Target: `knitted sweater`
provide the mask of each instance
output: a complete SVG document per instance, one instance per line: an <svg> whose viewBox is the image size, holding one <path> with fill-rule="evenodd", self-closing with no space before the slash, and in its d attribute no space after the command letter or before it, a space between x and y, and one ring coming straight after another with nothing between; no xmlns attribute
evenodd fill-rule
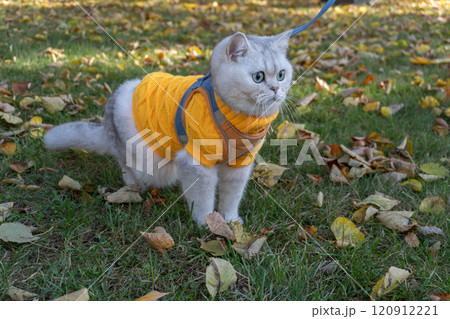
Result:
<svg viewBox="0 0 450 319"><path fill-rule="evenodd" d="M156 72L145 76L135 89L132 102L134 119L137 127L144 139L156 131L161 134L147 143L161 156L166 157L166 150L170 147L170 159L173 159L175 154L184 147L178 140L174 124L174 120L178 105L184 93L200 76L175 76L160 72ZM194 158L203 165L210 167L217 163L223 162L222 155L215 145L205 145L201 144L199 152L194 150L194 140L222 139L214 124L204 97L196 92L185 108L185 128L189 139L184 148ZM219 108L229 122L242 134L251 134L260 132L276 118L277 113L268 117L259 118L235 112L220 100L216 93L216 100ZM249 154L238 158L228 165L236 167L246 166L252 163L256 154L262 146L264 139ZM170 137L170 141L160 142L166 136ZM151 130L149 134L142 134L145 129Z"/></svg>

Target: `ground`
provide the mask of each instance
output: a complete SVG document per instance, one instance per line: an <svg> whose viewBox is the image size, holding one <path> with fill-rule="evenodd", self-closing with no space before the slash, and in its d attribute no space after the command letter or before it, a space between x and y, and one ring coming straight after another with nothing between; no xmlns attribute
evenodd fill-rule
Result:
<svg viewBox="0 0 450 319"><path fill-rule="evenodd" d="M0 300L7 300L6 292L11 285L36 293L39 300L50 300L86 286L92 300L134 300L152 290L170 293L163 300L212 300L205 286L205 271L211 255L201 249L197 238L215 238L206 230L197 228L185 203L180 199L159 219L160 215L182 194L177 186L160 190L166 205L147 208L144 203L120 205L108 203L95 190L85 202L57 185L64 174L96 190L99 185L117 189L123 185L118 166L111 157L72 151L56 152L45 150L41 137L34 138L28 134L4 138L18 146L14 155L1 155L1 179L17 178L17 174L7 166L13 162L34 160L35 166L20 174L26 184L41 186L37 191L26 190L10 184L0 183L0 203L16 202L8 220L35 227L40 239L31 243L0 242ZM0 78L4 89L10 91L14 81L31 81L29 93L9 95L3 91L0 99L16 107L15 114L25 121L39 115L45 124L58 124L102 115L105 98L125 80L144 76L146 72L161 70L176 74L203 74L207 72L210 52L219 40L235 31L260 35L272 35L298 26L312 19L320 8L317 0L298 7L298 1L125 1L80 1L81 9L75 2L37 1L1 1L0 19L6 22L0 26ZM414 218L422 225L438 226L449 236L448 213L419 213L419 203L428 196L439 196L449 202L448 178L424 185L420 193L394 182L388 183L377 174L364 176L346 185L331 182L324 167L309 162L301 166L290 165L279 182L271 189L250 180L240 209L247 231L257 233L264 225L274 231L258 256L248 261L230 249L224 257L237 270L237 283L217 296L217 300L368 300L371 289L391 266L409 270L410 277L382 300L429 300L429 294L449 292L447 237L419 237L420 245L412 248L404 241L404 234L388 229L374 219L360 225L366 237L361 246L336 249L330 226L339 215L350 219L355 209L351 201L359 201L378 191L400 200L399 210L415 210ZM444 1L379 1L373 5L335 7L306 31L292 39L289 54L297 78L304 74L292 88L289 101L273 128L285 120L304 124L327 144L351 144L348 138L377 132L397 145L407 136L413 143L413 159L418 164L434 162L448 167L449 136L441 136L432 130L437 109L444 111L448 105L448 95L439 100L440 106L432 110L418 105L425 96L441 98L440 91L431 91L439 78L445 82L449 73L448 64L415 64L409 59L417 55L430 59L445 58L449 47L449 10ZM402 103L405 107L391 117L343 105L342 89L357 86L365 87L364 95L383 106ZM330 47L320 60L339 58L339 50L347 46L361 59L354 65L342 65L346 72L361 71L348 83L321 63L311 63ZM172 235L176 245L162 256L138 235L147 229L155 220ZM71 93L75 105L69 105L62 111L51 114L38 101L22 109L19 104L24 97L50 96ZM313 92L319 93L309 113L300 116L294 112L298 100ZM316 240L301 240L296 223L318 228ZM261 152L265 161L278 163L279 148L266 143ZM334 258L343 266L328 274L319 269ZM330 94L316 87L316 75L326 81L337 94ZM390 95L380 88L379 83L390 78L394 80ZM289 148L288 164L294 162L300 150L300 146ZM427 248L441 240L441 248L435 259ZM305 174L323 175L321 184L312 184ZM2 131L7 132L21 127L0 121ZM313 206L319 191L324 193L323 207ZM374 74L374 81L362 84L369 74ZM430 49L418 54L420 45L428 45ZM63 49L62 56L56 50L41 53L48 48ZM44 167L56 168L57 172L37 170ZM361 17L336 43L332 43ZM448 121L444 113L439 116Z"/></svg>

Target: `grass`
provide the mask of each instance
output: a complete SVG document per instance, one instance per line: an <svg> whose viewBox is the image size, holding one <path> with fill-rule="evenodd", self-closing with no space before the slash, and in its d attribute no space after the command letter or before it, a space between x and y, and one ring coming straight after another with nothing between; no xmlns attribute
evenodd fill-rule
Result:
<svg viewBox="0 0 450 319"><path fill-rule="evenodd" d="M19 147L15 155L1 157L1 179L17 176L8 166L11 162L33 160L36 166L20 175L26 183L39 185L41 190L34 192L22 190L12 185L0 184L0 202L16 202L8 222L19 222L37 227L36 234L42 234L39 241L29 244L0 243L0 300L7 300L6 291L12 285L38 294L39 300L50 300L87 286L92 300L133 300L154 289L169 293L163 300L210 300L203 275L211 257L199 248L197 238L206 238L210 232L197 229L183 200L177 201L154 225L166 228L176 241L175 247L162 256L151 248L147 242L138 239L139 233L153 223L182 194L178 186L161 190L161 195L166 198L166 207L155 206L148 212L143 204L117 205L107 204L96 191L88 202L81 202L70 193L58 188L57 183L65 174L83 183L119 188L122 184L119 167L111 157L73 152L48 152L40 139L33 139L27 136L11 138ZM308 163L299 167L291 164L280 182L272 189L266 189L250 181L240 209L248 230L257 233L264 225L274 230L261 254L249 262L230 250L223 258L230 261L238 273L237 285L217 296L216 300L367 300L372 286L393 266L409 270L412 274L405 283L383 299L388 300L428 300L428 294L449 292L446 238L420 237L420 247L410 248L400 233L389 230L373 219L361 225L366 238L361 246L348 249L335 249L330 226L337 216L351 217L354 209L351 201L363 199L377 190L402 201L398 209L416 211L421 200L429 196L440 196L448 202L449 194L448 180L424 184L423 192L418 193L394 183L389 185L376 174L357 179L348 186L331 183L323 167ZM448 8L415 2L401 3L380 0L328 53L342 46L358 47L363 43L372 53L378 44L385 49L377 58L366 53L356 66L344 69L350 71L363 64L369 71L358 75L355 80L358 86L368 73L374 74L377 80L365 86L365 95L386 105L404 103L405 107L391 119L343 106L341 97L320 92L309 116L292 118L287 110L277 119L277 123L287 120L303 123L329 144L349 144L349 136L366 136L374 130L398 144L406 135L413 143L416 163L437 162L449 155L449 138L437 136L431 129L435 115L417 104L421 97L436 94L411 83L415 74L421 73L425 82L434 85L436 79L448 77L448 64L420 66L413 65L405 54L418 42L427 42L438 57L446 56L443 40L449 36ZM5 2L0 18L7 23L0 28L0 78L11 87L13 81L32 81L30 96L69 93L85 108L77 113L65 111L50 115L37 103L19 113L24 120L39 114L45 123L58 124L103 114L103 107L95 102L109 94L102 89L104 81L114 90L123 80L144 76L143 72L131 59L122 56L118 47L76 6L57 2ZM134 55L147 72L161 69L176 74L205 73L208 68L206 57L193 60L183 58L187 48L197 44L206 55L220 39L238 29L250 33L270 35L304 23L314 16L310 6L295 9L294 1L272 1L266 5L241 1L226 8L164 1L135 2L83 1L83 6ZM303 48L316 58L368 7L338 7L292 41L290 57L294 59ZM339 77L323 69L309 70L291 91L294 100L315 91L315 74L334 84ZM417 213L414 218L424 225L439 226L449 235L448 215ZM63 66L57 69L48 67L49 57L39 54L48 47L64 49ZM318 242L300 240L295 222L304 226L315 225L319 231ZM280 149L267 143L260 152L265 160L277 163ZM349 275L339 269L328 275L318 269L332 258L339 261ZM392 94L386 95L378 86L378 82L390 77L394 79ZM439 239L442 247L435 260L426 249ZM322 183L315 187L306 177L307 173L324 175ZM319 190L326 194L322 208L312 206ZM81 80L77 82L60 78L66 68L72 77L81 72ZM41 73L55 73L48 87L42 87ZM289 147L289 163L294 163L300 149ZM54 87L56 79L63 80L69 87L63 90ZM42 167L58 168L58 172L36 173ZM167 60L159 62L156 50L163 50ZM85 77L98 78L89 89ZM143 65L147 54L155 63ZM36 34L47 35L47 40L35 39ZM1 130L6 131L12 128L1 122ZM297 77L304 71L297 64ZM9 102L18 107L19 98ZM85 62L95 56L92 66ZM447 99L440 104L449 107Z"/></svg>

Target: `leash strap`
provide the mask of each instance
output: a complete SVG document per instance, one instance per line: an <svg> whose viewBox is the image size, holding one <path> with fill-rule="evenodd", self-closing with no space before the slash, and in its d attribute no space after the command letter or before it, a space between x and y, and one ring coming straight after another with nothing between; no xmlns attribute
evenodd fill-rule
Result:
<svg viewBox="0 0 450 319"><path fill-rule="evenodd" d="M319 18L334 4L336 0L328 0L327 2L317 15L316 17L306 24L303 25L293 30L290 37L291 37L306 29L307 28Z"/></svg>

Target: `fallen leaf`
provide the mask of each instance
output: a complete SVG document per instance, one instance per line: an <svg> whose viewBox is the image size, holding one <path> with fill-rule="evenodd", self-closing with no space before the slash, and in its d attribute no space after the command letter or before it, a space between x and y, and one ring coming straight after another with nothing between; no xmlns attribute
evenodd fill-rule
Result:
<svg viewBox="0 0 450 319"><path fill-rule="evenodd" d="M428 197L421 201L420 205L419 206L419 211L423 213L434 213L439 214L444 213L446 207L446 203L445 202L441 197L437 197L431 196L432 197Z"/></svg>
<svg viewBox="0 0 450 319"><path fill-rule="evenodd" d="M288 169L288 168L276 165L276 164L262 162L256 165L253 172L252 178L256 179L260 183L268 187L273 187L278 181L281 177L284 171Z"/></svg>
<svg viewBox="0 0 450 319"><path fill-rule="evenodd" d="M23 121L22 119L9 113L1 112L0 110L0 118L7 122L7 123L15 125L18 124L22 123Z"/></svg>
<svg viewBox="0 0 450 319"><path fill-rule="evenodd" d="M273 230L266 226L265 226L261 228L259 232L262 235L271 235L275 232Z"/></svg>
<svg viewBox="0 0 450 319"><path fill-rule="evenodd" d="M234 234L226 222L221 214L217 212L213 212L205 216L205 221L209 228L212 233L221 236L225 237L232 241L235 241L236 239Z"/></svg>
<svg viewBox="0 0 450 319"><path fill-rule="evenodd" d="M246 243L241 243L237 242L232 245L233 249L240 255L249 260L259 252L263 245L266 241L267 238L263 236L255 236L250 242Z"/></svg>
<svg viewBox="0 0 450 319"><path fill-rule="evenodd" d="M142 202L142 198L139 193L137 185L133 184L134 185L128 185L123 187L116 192L109 194L106 196L106 200L111 203L137 203Z"/></svg>
<svg viewBox="0 0 450 319"><path fill-rule="evenodd" d="M399 111L404 107L404 106L403 102L402 104L395 104L388 106L384 106L380 109L380 113L385 117L389 118L390 117Z"/></svg>
<svg viewBox="0 0 450 319"><path fill-rule="evenodd" d="M286 121L284 122L278 126L277 131L277 139L288 139L293 137L296 135L296 131L295 124L291 122Z"/></svg>
<svg viewBox="0 0 450 319"><path fill-rule="evenodd" d="M430 96L426 96L425 98L421 98L420 102L419 103L422 108L426 108L431 107L431 108L436 107L440 105L438 101L434 97Z"/></svg>
<svg viewBox="0 0 450 319"><path fill-rule="evenodd" d="M420 166L420 169L425 173L431 175L439 176L448 177L448 172L447 168L436 163L425 163Z"/></svg>
<svg viewBox="0 0 450 319"><path fill-rule="evenodd" d="M376 206L379 210L383 211L387 211L391 209L395 206L401 203L393 198L379 192L374 193L376 194L371 195L361 202L357 203L356 206L359 207L366 205L372 205Z"/></svg>
<svg viewBox="0 0 450 319"><path fill-rule="evenodd" d="M372 206L363 206L353 213L352 217L352 221L354 221L356 223L361 223L368 220L379 211L378 209Z"/></svg>
<svg viewBox="0 0 450 319"><path fill-rule="evenodd" d="M238 221L234 221L236 222L232 222L232 230L235 236L236 240L236 242L243 243L249 243L255 236L249 233L244 232L243 225Z"/></svg>
<svg viewBox="0 0 450 319"><path fill-rule="evenodd" d="M378 281L372 290L371 296L373 299L377 299L384 295L385 295L393 290L400 284L404 282L409 277L411 273L403 269L392 266L388 271L383 278Z"/></svg>
<svg viewBox="0 0 450 319"><path fill-rule="evenodd" d="M21 173L29 168L33 167L34 166L34 162L32 161L30 161L26 163L18 162L14 162L8 165L8 167L15 171L15 172L20 173Z"/></svg>
<svg viewBox="0 0 450 319"><path fill-rule="evenodd" d="M60 188L67 189L76 190L81 191L82 187L81 187L80 183L65 175L64 175L62 179L59 181L58 185Z"/></svg>
<svg viewBox="0 0 450 319"><path fill-rule="evenodd" d="M20 82L14 81L12 87L12 91L14 95L22 94L26 92L30 89L31 85L31 83L30 81Z"/></svg>
<svg viewBox="0 0 450 319"><path fill-rule="evenodd" d="M201 244L200 248L205 251L212 253L213 256L221 256L225 255L227 248L224 240L222 239L218 239L220 240L213 240L206 242L202 240L200 240Z"/></svg>
<svg viewBox="0 0 450 319"><path fill-rule="evenodd" d="M410 232L405 236L405 240L407 244L411 247L417 247L421 244L420 243L415 233L411 232Z"/></svg>
<svg viewBox="0 0 450 319"><path fill-rule="evenodd" d="M427 51L431 50L431 47L429 45L425 44L422 44L417 46L416 45L415 50L416 52L421 55L425 54Z"/></svg>
<svg viewBox="0 0 450 319"><path fill-rule="evenodd" d="M430 295L430 299L433 301L450 301L450 293L435 293Z"/></svg>
<svg viewBox="0 0 450 319"><path fill-rule="evenodd" d="M303 227L299 229L298 234L300 238L300 239L304 240L310 237L316 237L318 232L318 229L314 226L310 226L306 227Z"/></svg>
<svg viewBox="0 0 450 319"><path fill-rule="evenodd" d="M34 98L28 97L23 98L20 102L19 105L21 108L25 108L30 105L36 101Z"/></svg>
<svg viewBox="0 0 450 319"><path fill-rule="evenodd" d="M10 215L12 208L14 204L14 202L8 202L4 203L1 203L0 206L0 222L4 222L9 215Z"/></svg>
<svg viewBox="0 0 450 319"><path fill-rule="evenodd" d="M313 203L313 206L320 207L318 208L322 207L323 203L324 196L322 192L319 192L315 203Z"/></svg>
<svg viewBox="0 0 450 319"><path fill-rule="evenodd" d="M406 179L408 175L404 173L396 172L388 172L390 173L385 173L381 175L380 176L386 180L387 180L391 182L398 182L403 180Z"/></svg>
<svg viewBox="0 0 450 319"><path fill-rule="evenodd" d="M420 192L422 191L422 184L416 179L411 179L402 183L401 185L406 187L410 187L413 191Z"/></svg>
<svg viewBox="0 0 450 319"><path fill-rule="evenodd" d="M207 267L206 272L206 286L209 293L214 298L218 292L223 292L236 282L237 280L236 272L230 262L222 259L216 258L211 258L211 264Z"/></svg>
<svg viewBox="0 0 450 319"><path fill-rule="evenodd" d="M48 113L53 114L62 110L63 110L66 105L66 103L62 97L60 96L54 96L52 97L40 97L44 106Z"/></svg>
<svg viewBox="0 0 450 319"><path fill-rule="evenodd" d="M328 275L332 274L334 272L339 268L335 261L331 261L327 263L326 263L318 269Z"/></svg>
<svg viewBox="0 0 450 319"><path fill-rule="evenodd" d="M319 90L324 90L329 93L332 94L334 94L331 89L327 82L320 78L316 76L315 78L316 80L316 89Z"/></svg>
<svg viewBox="0 0 450 319"><path fill-rule="evenodd" d="M423 57L419 57L415 56L415 57L410 58L410 60L412 63L422 65L431 64L435 63L431 60L427 59Z"/></svg>
<svg viewBox="0 0 450 319"><path fill-rule="evenodd" d="M379 110L380 102L372 102L363 106L363 111L366 112L375 112Z"/></svg>
<svg viewBox="0 0 450 319"><path fill-rule="evenodd" d="M297 102L297 104L303 107L305 107L309 105L317 96L318 94L315 92L312 93L307 95Z"/></svg>
<svg viewBox="0 0 450 319"><path fill-rule="evenodd" d="M438 241L430 247L428 249L434 259L436 259L438 253L441 247L441 243L442 242Z"/></svg>
<svg viewBox="0 0 450 319"><path fill-rule="evenodd" d="M375 76L372 74L371 74L367 75L367 76L362 83L364 85L366 85L371 82L375 79Z"/></svg>
<svg viewBox="0 0 450 319"><path fill-rule="evenodd" d="M379 211L376 215L377 217L384 226L390 229L395 230L401 232L405 232L411 229L414 229L418 227L417 223L414 221L409 219L414 213L414 211Z"/></svg>
<svg viewBox="0 0 450 319"><path fill-rule="evenodd" d="M0 111L7 113L12 113L17 109L11 105L7 103L4 103L0 102Z"/></svg>
<svg viewBox="0 0 450 319"><path fill-rule="evenodd" d="M360 98L359 97L355 97L349 96L345 98L344 98L343 102L342 102L344 106L351 107L356 107L358 106L360 102Z"/></svg>
<svg viewBox="0 0 450 319"><path fill-rule="evenodd" d="M308 174L306 174L307 177L313 184L317 185L321 182L322 178L320 175Z"/></svg>
<svg viewBox="0 0 450 319"><path fill-rule="evenodd" d="M89 295L88 290L87 288L83 288L83 289L73 292L57 298L52 301L89 301Z"/></svg>
<svg viewBox="0 0 450 319"><path fill-rule="evenodd" d="M14 301L26 301L34 298L37 297L37 294L26 291L11 285L6 293L7 296Z"/></svg>
<svg viewBox="0 0 450 319"><path fill-rule="evenodd" d="M364 241L365 236L355 225L355 224L346 218L342 217L337 217L330 227L335 237L337 242L339 241L343 243L348 243L349 245L353 245L358 244Z"/></svg>
<svg viewBox="0 0 450 319"><path fill-rule="evenodd" d="M422 226L418 228L418 232L422 235L426 236L431 235L438 235L445 236L444 232L440 228L433 226Z"/></svg>
<svg viewBox="0 0 450 319"><path fill-rule="evenodd" d="M166 232L164 228L160 227L155 227L154 233L142 232L139 233L150 242L150 244L162 254L164 254L166 250L171 249L175 244L171 235Z"/></svg>
<svg viewBox="0 0 450 319"><path fill-rule="evenodd" d="M7 242L11 242L22 243L34 241L40 238L39 237L33 236L31 232L30 228L20 223L4 223L0 225L0 239Z"/></svg>
<svg viewBox="0 0 450 319"><path fill-rule="evenodd" d="M15 153L17 148L16 143L11 142L7 142L0 145L0 153L10 156L14 154Z"/></svg>
<svg viewBox="0 0 450 319"><path fill-rule="evenodd" d="M17 186L19 187L19 188L23 190L36 191L40 190L41 189L40 186L35 185L21 184Z"/></svg>
<svg viewBox="0 0 450 319"><path fill-rule="evenodd" d="M426 182L433 182L441 179L445 179L445 177L443 176L431 175L419 173L419 176Z"/></svg>
<svg viewBox="0 0 450 319"><path fill-rule="evenodd" d="M164 296L170 294L168 293L164 293L154 290L152 291L140 298L136 299L136 301L156 301Z"/></svg>
<svg viewBox="0 0 450 319"><path fill-rule="evenodd" d="M349 184L348 180L337 166L333 164L330 173L330 180L333 182L338 183Z"/></svg>

